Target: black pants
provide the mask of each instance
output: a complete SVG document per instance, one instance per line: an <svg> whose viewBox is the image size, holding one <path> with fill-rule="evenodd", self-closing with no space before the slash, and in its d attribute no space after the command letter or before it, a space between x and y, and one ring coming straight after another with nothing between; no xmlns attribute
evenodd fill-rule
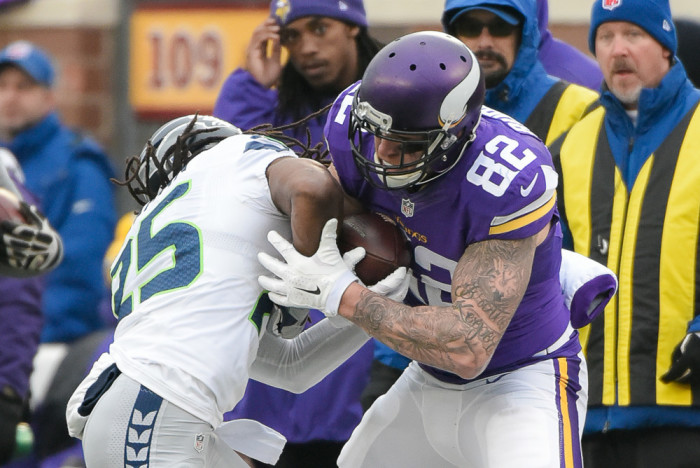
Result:
<svg viewBox="0 0 700 468"><path fill-rule="evenodd" d="M377 360L373 360L371 367L369 383L364 390L360 398L363 411L367 411L374 401L379 397L385 394L402 374L404 370L391 367L384 364Z"/></svg>
<svg viewBox="0 0 700 468"><path fill-rule="evenodd" d="M585 468L700 468L700 428L662 428L631 430L619 430L598 434L584 436L582 442L583 455Z"/></svg>
<svg viewBox="0 0 700 468"><path fill-rule="evenodd" d="M6 391L0 392L0 466L9 461L15 449L16 441L16 429L18 424L22 419L24 411L24 403L8 386Z"/></svg>

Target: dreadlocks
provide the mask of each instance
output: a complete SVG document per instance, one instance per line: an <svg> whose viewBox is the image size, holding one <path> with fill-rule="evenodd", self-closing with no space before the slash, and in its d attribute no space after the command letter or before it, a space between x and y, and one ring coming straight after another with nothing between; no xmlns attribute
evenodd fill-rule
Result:
<svg viewBox="0 0 700 468"><path fill-rule="evenodd" d="M115 183L121 186L126 186L133 198L142 206L152 199L177 176L187 164L204 150L229 136L218 136L202 137L203 134L217 131L217 127L199 128L194 128L199 114L195 114L187 126L172 145L159 157L156 149L151 140L147 141L146 146L140 155L129 157L126 162L125 175L122 181L110 179ZM306 128L306 143L282 133L284 130L300 126L326 112L331 104L295 122L274 128L271 124L263 124L252 128L242 133L259 135L278 140L296 152L300 157L317 160L325 165L329 164L328 152L320 142L315 145L311 146L311 132ZM155 172L156 176L148 177Z"/></svg>
<svg viewBox="0 0 700 468"><path fill-rule="evenodd" d="M308 122L326 113L332 105L331 103L299 120L291 123L275 127L268 123L259 125L243 132L246 134L255 134L264 136L275 139L283 143L291 149L298 148L297 154L302 158L307 158L316 160L327 166L331 163L328 157L328 151L322 141L312 146L311 145L311 135L308 127L305 127L306 133L306 143L285 134L282 131L302 126Z"/></svg>

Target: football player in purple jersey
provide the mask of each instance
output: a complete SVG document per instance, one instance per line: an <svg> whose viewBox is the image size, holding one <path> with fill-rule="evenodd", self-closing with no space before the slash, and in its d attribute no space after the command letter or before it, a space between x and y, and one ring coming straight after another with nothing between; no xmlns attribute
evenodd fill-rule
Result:
<svg viewBox="0 0 700 468"><path fill-rule="evenodd" d="M261 263L279 278L260 276L259 281L276 303L320 308L328 316L341 315L413 361L387 394L377 399L345 446L338 461L340 467L582 467L580 441L587 399L587 373L576 330L572 327L560 286L561 236L555 197L557 178L548 149L527 128L503 114L483 106L484 82L476 57L461 41L439 32L417 32L402 37L387 45L370 63L361 82L349 87L337 98L329 114L325 134L333 160L332 168L346 195L345 213L367 210L385 213L402 227L412 242L413 256L410 292L402 304L366 290L342 262L335 243L335 220L328 221L318 253L304 258L274 232L268 237L286 261L260 254Z"/></svg>

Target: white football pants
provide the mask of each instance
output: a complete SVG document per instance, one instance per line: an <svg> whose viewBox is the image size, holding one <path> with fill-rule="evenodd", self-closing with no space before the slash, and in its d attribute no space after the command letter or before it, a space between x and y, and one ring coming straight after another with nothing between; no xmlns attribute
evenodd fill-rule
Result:
<svg viewBox="0 0 700 468"><path fill-rule="evenodd" d="M448 384L436 379L412 362L389 391L372 405L341 452L338 462L339 468L423 468L427 467L472 468L582 468L580 441L584 424L587 399L587 369L581 352L578 357L548 359L509 373L493 376L462 385Z"/></svg>
<svg viewBox="0 0 700 468"><path fill-rule="evenodd" d="M86 424L83 436L83 447L87 468L122 468L126 467L143 468L203 467L212 468L226 467L241 468L250 466L215 434L211 425L161 398L122 373L97 403Z"/></svg>

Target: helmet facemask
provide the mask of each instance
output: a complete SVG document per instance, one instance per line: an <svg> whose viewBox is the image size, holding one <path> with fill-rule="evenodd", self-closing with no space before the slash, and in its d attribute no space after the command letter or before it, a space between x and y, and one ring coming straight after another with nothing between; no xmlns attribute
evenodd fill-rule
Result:
<svg viewBox="0 0 700 468"><path fill-rule="evenodd" d="M387 190L409 189L432 181L446 173L458 163L468 144L472 141L480 119L485 90L481 70L474 54L459 40L446 34L430 31L423 31L401 37L386 46L372 59L354 96L349 121L348 136L355 164L363 177L374 186ZM388 159L396 164L389 164L370 146L369 135L399 144L388 149L393 153Z"/></svg>
<svg viewBox="0 0 700 468"><path fill-rule="evenodd" d="M441 128L419 131L405 131L392 129L392 117L375 109L367 102L359 101L359 93L354 96L348 135L355 162L363 177L376 187L392 190L407 189L433 181L453 168L458 162L467 146L475 137L474 131L464 139L463 129L454 130L454 123L448 122ZM400 162L396 165L390 165L380 159L375 149L372 161L365 156L367 142L366 133L381 139L399 143L400 147ZM421 152L419 157L408 160L407 155ZM454 157L447 156L456 153Z"/></svg>

